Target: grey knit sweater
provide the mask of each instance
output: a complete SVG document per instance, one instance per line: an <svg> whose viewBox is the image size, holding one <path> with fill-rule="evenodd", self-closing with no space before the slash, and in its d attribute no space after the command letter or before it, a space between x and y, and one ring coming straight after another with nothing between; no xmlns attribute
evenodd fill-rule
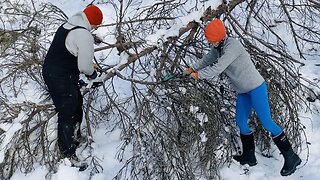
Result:
<svg viewBox="0 0 320 180"><path fill-rule="evenodd" d="M221 73L225 73L229 78L237 93L245 93L254 89L261 85L264 81L263 77L260 74L255 67L252 61L251 61L249 53L248 53L239 41L231 37L229 37L223 42L222 47L221 54L214 47L205 55L203 59L196 63L191 66L195 71L198 71L200 79L209 79L215 77Z"/></svg>

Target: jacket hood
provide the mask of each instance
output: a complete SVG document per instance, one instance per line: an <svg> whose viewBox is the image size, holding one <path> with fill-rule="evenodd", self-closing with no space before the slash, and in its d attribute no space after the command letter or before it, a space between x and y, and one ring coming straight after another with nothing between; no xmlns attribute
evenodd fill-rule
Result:
<svg viewBox="0 0 320 180"><path fill-rule="evenodd" d="M77 13L68 19L67 23L63 26L65 27L63 28L70 29L76 26L80 26L85 28L90 31L91 30L91 26L86 16L83 12L79 12Z"/></svg>

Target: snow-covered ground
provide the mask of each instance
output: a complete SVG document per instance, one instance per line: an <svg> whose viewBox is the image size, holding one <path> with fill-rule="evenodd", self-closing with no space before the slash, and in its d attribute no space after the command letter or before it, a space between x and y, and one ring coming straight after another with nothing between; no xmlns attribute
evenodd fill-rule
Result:
<svg viewBox="0 0 320 180"><path fill-rule="evenodd" d="M262 156L257 153L258 164L253 167L240 166L239 164L234 163L221 169L221 177L226 180L243 180L268 179L276 180L280 179L297 180L301 179L316 180L320 178L319 172L320 166L320 114L305 114L301 112L301 119L306 127L307 139L310 144L300 155L303 161L294 174L288 177L284 177L280 176L280 170L283 164L283 159L278 150L274 149L274 158L267 158ZM95 175L90 179L95 180L111 180L116 174L123 164L117 161L116 158L117 153L120 147L120 132L116 130L111 133L106 133L107 125L104 127L102 126L94 132L94 141L92 154L100 158L100 163L103 167L103 172ZM60 164L57 172L52 176L51 180L85 180L89 179L89 172L86 171L80 172L75 168L71 167L67 164ZM81 10L87 5L89 1L78 1L76 2L68 0L42 0L48 2L49 1L65 11L68 17ZM38 165L33 172L27 174L17 171L10 180L39 180L46 179L46 175L48 171L44 166ZM312 78L320 78L320 67L312 65L317 61L320 62L320 59L315 59L314 61L308 61L306 67L302 68L304 76ZM115 22L115 13L112 7L107 5L100 6L104 13L104 23L111 23ZM190 20L190 15L189 17L181 18L182 23L187 24ZM221 2L212 0L207 2L212 6L217 5ZM150 42L156 37L149 36ZM318 99L315 103L320 107L320 103ZM164 35L160 30L158 36ZM150 3L157 0L149 0ZM193 14L193 16L198 16L197 14ZM113 61L117 60L115 57Z"/></svg>

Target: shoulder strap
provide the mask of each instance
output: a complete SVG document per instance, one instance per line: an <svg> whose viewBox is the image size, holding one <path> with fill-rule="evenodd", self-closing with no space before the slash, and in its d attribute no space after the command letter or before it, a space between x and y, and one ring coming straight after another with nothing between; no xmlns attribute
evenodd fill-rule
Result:
<svg viewBox="0 0 320 180"><path fill-rule="evenodd" d="M77 29L83 29L87 30L87 29L81 26L76 26L72 28L71 27L70 31Z"/></svg>

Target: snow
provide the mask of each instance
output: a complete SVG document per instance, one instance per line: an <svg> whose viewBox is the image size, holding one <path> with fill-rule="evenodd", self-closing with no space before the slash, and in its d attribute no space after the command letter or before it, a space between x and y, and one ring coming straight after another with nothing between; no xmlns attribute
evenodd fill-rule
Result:
<svg viewBox="0 0 320 180"><path fill-rule="evenodd" d="M118 169L122 168L122 163L115 159L120 146L120 131L116 130L111 133L106 134L105 128L102 128L98 130L97 131L94 135L95 144L94 149L95 149L93 153L95 155L102 158L103 162L100 164L103 165L104 171L103 175L108 178L113 177L116 175Z"/></svg>
<svg viewBox="0 0 320 180"><path fill-rule="evenodd" d="M41 180L45 179L46 173L47 175L48 170L43 166L38 165L38 167L34 169L34 171L33 172L28 174L24 174L20 172L16 172L12 177L11 179L16 179L18 180L18 179L22 180L20 179L33 180L31 179L36 180Z"/></svg>
<svg viewBox="0 0 320 180"><path fill-rule="evenodd" d="M71 167L69 166L72 164L69 164L65 165L61 164L58 169L58 171L54 177L53 175L53 180L70 179L80 179L80 174L77 168Z"/></svg>
<svg viewBox="0 0 320 180"><path fill-rule="evenodd" d="M201 142L206 142L208 138L206 137L206 133L204 131L200 134Z"/></svg>
<svg viewBox="0 0 320 180"><path fill-rule="evenodd" d="M206 114L204 113L199 113L198 112L197 117L200 122L199 123L202 127L204 123L207 122L208 122L208 118Z"/></svg>
<svg viewBox="0 0 320 180"><path fill-rule="evenodd" d="M319 179L320 157L320 143L319 139L320 135L320 114L301 114L303 123L306 127L307 139L309 143L309 153L306 147L300 155L303 162L294 174L288 177L281 177L279 172L283 164L283 159L276 148L273 152L274 158L266 158L257 153L258 164L253 167L240 166L238 163L232 162L230 166L226 166L221 169L221 177L225 180L254 180L258 179L271 180L279 180L283 179L290 180L298 180L302 179L315 180ZM117 153L121 147L120 136L120 130L116 130L107 133L108 126L98 128L93 134L94 141L92 154L100 159L100 163L103 167L103 172L94 175L91 180L111 180L123 165L123 163L116 159ZM180 18L178 23L174 25L169 29L161 29L145 38L149 43L156 45L159 38L165 38L171 36L177 35L179 28L194 19L199 19L202 12L194 12L191 14ZM56 173L52 175L51 180L64 180L68 179L77 180L85 180L89 179L90 172L79 172L77 168L71 167L69 164L60 164ZM61 9L69 16L84 8L89 1L78 1L77 3L69 0L42 0L42 2L51 2ZM43 165L37 165L33 171L27 174L17 170L10 180L41 180L46 179L48 171ZM10 140L10 138L21 128L21 124L17 122L13 123L0 124L0 128L6 132L5 139L1 141L0 148L0 163L4 157L3 148ZM320 77L320 68L313 65L314 61L306 65L302 70L305 77L312 79ZM104 24L114 23L116 18L114 10L110 4L101 6L104 13ZM105 63L110 64L120 64L125 63L127 57L122 53L120 57L114 56L108 57ZM101 36L111 36L113 30L110 26L96 32ZM213 7L217 7L221 1L209 0L205 4ZM202 114L198 114L199 122L202 126L208 119ZM125 94L128 88L120 83L115 87ZM146 6L161 1L144 0L142 5ZM207 140L205 132L203 132L200 137L204 143ZM190 111L194 113L198 112L198 107L190 107ZM111 43L115 42L114 38L104 38ZM316 100L317 106L320 107L320 101ZM107 56L106 53L101 56ZM319 57L317 60L319 63Z"/></svg>
<svg viewBox="0 0 320 180"><path fill-rule="evenodd" d="M4 137L0 142L0 163L3 162L4 156L5 151L6 151L5 147L9 144L13 136L15 136L15 133L21 129L22 128L22 124L21 126L20 121L25 114L24 113L20 113L16 119L12 123L6 122L7 123L2 123L0 124L0 128L3 132L4 130Z"/></svg>
<svg viewBox="0 0 320 180"><path fill-rule="evenodd" d="M283 165L283 159L278 150L276 149L274 150L272 158L267 158L262 156L257 153L256 152L258 164L253 167L241 166L237 163L233 163L228 167L224 167L221 171L222 177L226 180L233 180L235 176L237 180L255 180L259 179L268 180L284 180L282 179L291 180L297 180L302 179L315 180L319 179L318 173L320 165L320 160L319 147L320 149L319 136L320 138L319 127L320 123L312 125L309 118L305 118L303 121L304 125L306 125L306 129L308 140L311 144L309 147L310 152L307 152L307 148L299 155L302 160L302 164L298 167L295 173L287 177L281 177L279 172ZM320 119L319 115L316 115L311 118L316 119ZM250 170L245 175L246 169ZM309 158L307 162L305 161ZM309 155L306 153L310 153Z"/></svg>
<svg viewBox="0 0 320 180"><path fill-rule="evenodd" d="M5 135L4 134L4 139L1 140L0 149L0 163L3 162L5 150L7 150L3 148L6 147L7 144L10 143L11 138L12 138L17 131L22 128L22 125L19 123L4 123L0 124L0 129L2 129L3 130Z"/></svg>

